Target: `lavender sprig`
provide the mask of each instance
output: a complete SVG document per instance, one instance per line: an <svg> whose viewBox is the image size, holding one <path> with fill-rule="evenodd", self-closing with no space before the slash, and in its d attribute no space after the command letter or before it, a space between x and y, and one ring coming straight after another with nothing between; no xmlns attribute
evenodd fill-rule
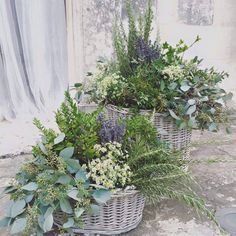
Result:
<svg viewBox="0 0 236 236"><path fill-rule="evenodd" d="M150 40L148 43L144 41L145 40L140 37L137 39L136 46L136 52L138 59L140 59L145 62L151 62L151 61L159 59L160 55L159 49L157 43L152 44Z"/></svg>
<svg viewBox="0 0 236 236"><path fill-rule="evenodd" d="M111 120L106 120L103 113L100 113L97 118L97 121L100 123L101 127L99 132L100 140L101 138L101 143L113 142L115 141L121 143L125 134L125 130L126 126L124 120L119 122L120 121L116 121L114 125Z"/></svg>

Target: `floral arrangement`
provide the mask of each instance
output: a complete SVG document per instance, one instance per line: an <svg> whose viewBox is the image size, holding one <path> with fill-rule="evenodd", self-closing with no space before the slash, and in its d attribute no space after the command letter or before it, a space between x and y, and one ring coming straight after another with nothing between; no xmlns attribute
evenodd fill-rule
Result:
<svg viewBox="0 0 236 236"><path fill-rule="evenodd" d="M136 20L129 2L127 2L128 26L128 33L125 32L122 21L116 23L114 31L114 44L116 55L116 60L111 62L107 61L99 61L96 74L89 74L92 76L91 83L85 90L91 95L91 100L100 104L111 104L123 108L128 108L138 112L140 109L149 110L154 110L174 120L179 128L185 128L190 129L195 128L203 130L217 131L219 123L225 123L228 129L228 123L226 107L226 102L232 97L232 93L228 93L218 86L222 81L229 76L226 72L217 72L214 68L207 69L201 67L202 60L197 57L190 59L185 59L184 54L196 43L200 41L199 37L190 45L185 44L181 39L176 46L172 46L166 42L162 43L157 41L153 42L149 39L152 28L153 13L150 0L147 9L143 17L138 18L139 26L136 25Z"/></svg>
<svg viewBox="0 0 236 236"><path fill-rule="evenodd" d="M176 153L172 153L166 145L156 139L156 130L145 116L136 116L127 120L120 120L114 125L99 110L90 114L79 111L76 104L67 92L66 100L55 114L59 132L44 127L36 118L34 122L43 135L41 141L33 147L33 158L22 166L12 182L2 193L10 196L11 201L6 211L6 217L0 221L0 226L10 226L12 234L21 232L27 235L33 232L39 236L52 229L54 222L54 215L58 210L65 214L64 224L59 228L60 232L67 232L73 235L72 227L78 227L83 228L82 216L85 212L89 214L99 214L100 205L107 203L115 192L135 189L141 192L146 198L155 203L164 197L177 199L206 214L209 218L214 220L212 213L206 208L202 199L190 188L192 180L189 174L181 169L184 162Z"/></svg>

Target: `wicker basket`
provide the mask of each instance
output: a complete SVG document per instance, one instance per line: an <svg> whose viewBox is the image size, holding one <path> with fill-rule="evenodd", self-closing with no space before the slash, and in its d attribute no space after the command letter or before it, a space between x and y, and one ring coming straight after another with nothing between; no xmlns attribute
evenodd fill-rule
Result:
<svg viewBox="0 0 236 236"><path fill-rule="evenodd" d="M174 121L165 117L161 114L156 112L153 116L153 120L154 124L157 129L158 133L158 136L160 139L169 143L171 148L175 150L184 150L186 156L188 155L189 145L191 141L191 137L192 133L190 130L184 129L179 129L174 122ZM111 119L114 123L117 119L122 118L127 118L132 116L133 114L128 111L128 109L119 109L118 107L111 105L107 105L106 107L109 119ZM141 110L140 113L143 114L152 114L152 110Z"/></svg>
<svg viewBox="0 0 236 236"><path fill-rule="evenodd" d="M142 219L142 215L145 203L145 197L136 190L128 190L130 191L120 192L112 195L112 198L105 205L101 205L101 209L99 215L89 215L86 213L82 213L82 219L84 223L84 228L72 228L74 233L95 234L112 235L124 233L136 228ZM54 220L57 226L61 226L65 221L65 213L61 212L54 213Z"/></svg>

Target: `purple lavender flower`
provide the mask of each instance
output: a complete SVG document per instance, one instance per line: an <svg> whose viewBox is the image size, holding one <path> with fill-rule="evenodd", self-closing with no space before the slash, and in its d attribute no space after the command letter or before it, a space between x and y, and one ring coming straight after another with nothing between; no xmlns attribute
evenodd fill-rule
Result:
<svg viewBox="0 0 236 236"><path fill-rule="evenodd" d="M151 61L159 59L160 55L159 49L157 43L152 44L151 41L147 42L145 42L140 36L137 40L136 47L136 52L138 59L139 59L145 62L151 62Z"/></svg>
<svg viewBox="0 0 236 236"><path fill-rule="evenodd" d="M102 113L100 113L97 118L97 120L100 124L100 126L99 135L102 143L112 142L116 141L121 143L123 139L125 132L126 125L124 120L121 120L117 121L113 124L114 123L110 120L105 119L104 114Z"/></svg>

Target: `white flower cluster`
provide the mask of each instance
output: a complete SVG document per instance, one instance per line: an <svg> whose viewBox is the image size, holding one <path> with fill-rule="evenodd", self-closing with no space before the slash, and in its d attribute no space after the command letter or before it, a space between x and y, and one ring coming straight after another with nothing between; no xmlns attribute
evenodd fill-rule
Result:
<svg viewBox="0 0 236 236"><path fill-rule="evenodd" d="M119 76L117 74L111 74L106 76L98 83L97 84L97 89L96 94L97 92L97 97L98 97L102 100L104 100L105 99L107 95L107 91L110 86L112 85L116 85L118 83L117 79L119 79Z"/></svg>
<svg viewBox="0 0 236 236"><path fill-rule="evenodd" d="M184 71L178 66L171 65L162 70L162 74L163 74L165 78L172 80L177 80L184 77Z"/></svg>
<svg viewBox="0 0 236 236"><path fill-rule="evenodd" d="M128 154L123 152L121 148L121 144L117 142L111 142L101 145L95 145L94 147L97 152L99 156L98 158L92 160L88 165L88 177L92 179L97 185L101 185L109 189L114 189L117 187L124 187L129 181L132 174L129 166L124 162L128 158Z"/></svg>
<svg viewBox="0 0 236 236"><path fill-rule="evenodd" d="M120 77L118 74L114 73L107 73L107 65L103 63L98 63L96 73L94 73L91 79L90 86L89 84L89 89L92 89L94 94L93 93L93 97L99 101L102 101L106 99L107 93L108 88L112 85L116 85L118 82L120 78Z"/></svg>

